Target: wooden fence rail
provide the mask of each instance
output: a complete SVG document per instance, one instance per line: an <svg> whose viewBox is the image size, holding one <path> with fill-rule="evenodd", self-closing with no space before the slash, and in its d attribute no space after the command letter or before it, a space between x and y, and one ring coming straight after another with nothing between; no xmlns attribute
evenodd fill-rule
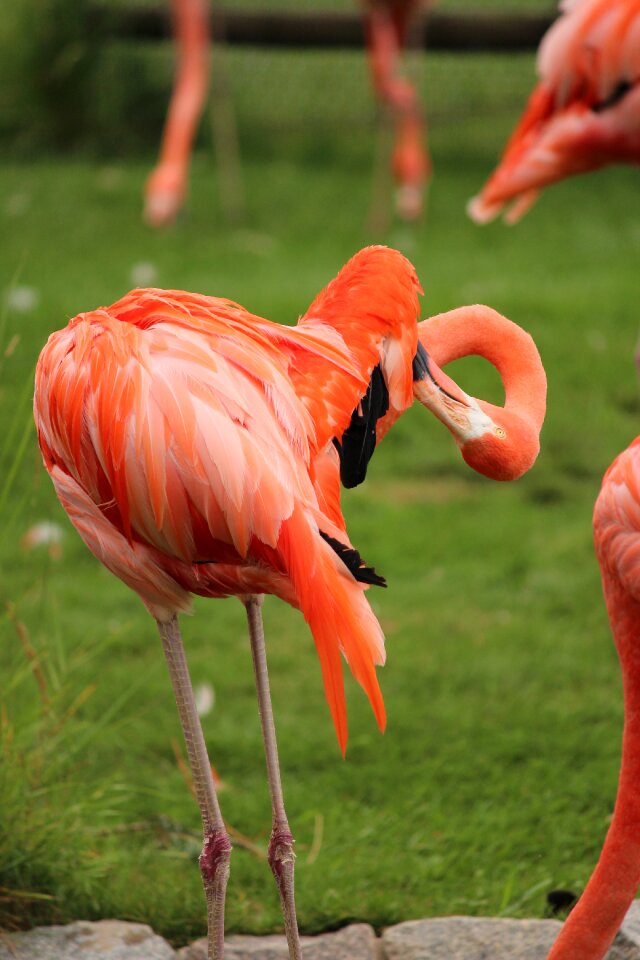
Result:
<svg viewBox="0 0 640 960"><path fill-rule="evenodd" d="M363 46L362 21L358 11L300 13L293 11L239 12L213 6L211 17L212 34L219 41L235 45L289 48L359 48ZM436 10L425 15L412 26L411 45L416 48L456 51L505 53L535 49L544 33L553 22L554 14L543 15L488 13L441 13ZM156 7L109 9L97 3L90 9L95 28L120 39L143 40L158 40L172 35L167 3Z"/></svg>

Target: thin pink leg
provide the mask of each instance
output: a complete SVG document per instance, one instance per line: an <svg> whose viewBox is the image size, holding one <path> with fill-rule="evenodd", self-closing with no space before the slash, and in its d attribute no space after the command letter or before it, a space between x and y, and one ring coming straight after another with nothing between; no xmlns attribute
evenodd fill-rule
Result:
<svg viewBox="0 0 640 960"><path fill-rule="evenodd" d="M248 620L254 669L266 758L267 770L272 806L272 831L268 853L268 859L278 887L283 913L290 960L301 960L301 951L296 914L294 891L294 864L293 837L290 830L285 810L281 782L276 739L269 685L261 608L263 600L262 595L253 595L244 599Z"/></svg>
<svg viewBox="0 0 640 960"><path fill-rule="evenodd" d="M204 839L202 852L199 860L208 907L208 960L223 960L224 950L224 913L226 889L229 873L231 842L225 827L220 810L203 733L197 711L183 644L177 619L173 617L168 623L157 622L180 717L197 799L202 818Z"/></svg>

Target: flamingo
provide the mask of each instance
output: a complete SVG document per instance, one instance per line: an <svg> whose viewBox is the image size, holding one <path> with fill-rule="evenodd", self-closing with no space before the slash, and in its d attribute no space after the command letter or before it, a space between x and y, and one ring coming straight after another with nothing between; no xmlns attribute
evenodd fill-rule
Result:
<svg viewBox="0 0 640 960"><path fill-rule="evenodd" d="M594 170L611 163L640 163L640 4L635 0L561 0L561 15L546 33L539 49L537 64L540 80L531 95L524 113L507 144L499 164L479 194L468 205L468 213L477 223L486 223L498 215L506 204L513 203L504 220L514 224L531 207L543 187L569 176Z"/></svg>
<svg viewBox="0 0 640 960"><path fill-rule="evenodd" d="M292 329L260 318L227 300L179 291L134 290L109 307L80 314L48 339L37 363L34 412L43 460L64 510L93 555L138 594L157 623L179 711L203 825L204 840L200 864L208 907L209 960L223 958L225 897L231 846L221 815L176 616L189 610L191 594L211 597L238 596L246 607L274 819L268 857L280 894L290 958L301 958L294 899L293 839L284 806L270 696L260 607L268 592L299 608L310 626L320 660L325 692L343 756L348 738L340 652L369 699L381 731L386 723L375 667L384 661L383 633L364 595L369 586L386 584L350 543L340 508L340 482L349 487L363 481L377 441L416 398L446 424L471 467L502 480L519 476L536 461L547 386L537 349L528 334L487 308L455 311L417 326L419 282L412 266L399 252L374 246L356 253ZM442 362L475 350L485 353L502 374L506 393L504 410L471 398L443 373L422 344L431 340Z"/></svg>
<svg viewBox="0 0 640 960"><path fill-rule="evenodd" d="M162 140L159 162L150 175L145 186L145 218L150 225L157 227L169 225L174 221L182 208L186 196L189 164L194 137L205 99L209 75L209 51L208 0L171 0L172 11L178 48L178 63L175 84L171 99Z"/></svg>
<svg viewBox="0 0 640 960"><path fill-rule="evenodd" d="M431 173L431 163L426 144L425 126L417 94L413 84L398 74L398 65L406 44L410 21L422 4L421 0L365 0L364 17L370 69L374 90L381 103L391 111L395 128L395 142L391 159L391 167L397 186L396 207L400 217L406 220L416 220L422 212L425 188Z"/></svg>
<svg viewBox="0 0 640 960"><path fill-rule="evenodd" d="M615 808L598 862L580 899L569 915L548 956L548 960L602 960L606 953L640 885L640 533L640 436L613 461L605 474L594 510L593 521L595 548L600 567L605 600L622 671L625 714L621 764Z"/></svg>

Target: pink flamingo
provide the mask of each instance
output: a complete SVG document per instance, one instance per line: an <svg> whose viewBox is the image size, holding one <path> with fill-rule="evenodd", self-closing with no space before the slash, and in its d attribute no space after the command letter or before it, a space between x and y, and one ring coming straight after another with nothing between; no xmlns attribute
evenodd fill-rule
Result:
<svg viewBox="0 0 640 960"><path fill-rule="evenodd" d="M148 178L145 189L145 218L150 225L157 227L169 225L174 221L182 208L186 196L189 164L193 142L206 95L209 76L209 51L208 0L171 0L178 50L178 61L175 84L171 99L162 140L159 162Z"/></svg>
<svg viewBox="0 0 640 960"><path fill-rule="evenodd" d="M487 308L474 307L417 324L419 284L413 267L399 252L374 246L357 253L321 293L295 327L285 327L254 316L230 301L178 291L135 290L111 306L80 314L47 341L37 364L34 412L43 459L64 509L92 554L139 595L158 625L176 698L203 823L204 843L200 863L208 906L209 958L223 958L225 897L231 846L221 815L176 617L189 609L191 593L209 597L237 596L246 606L274 820L268 857L280 894L291 959L301 958L294 899L294 852L281 787L260 611L263 594L272 593L301 610L310 627L319 657L328 702L343 754L348 736L340 653L370 700L379 727L384 729L385 711L374 667L384 661L383 633L364 595L369 586L386 584L349 543L340 506L340 482L351 487L363 480L378 439L416 398L447 424L469 466L502 480L518 477L535 462L544 412L546 381L532 338ZM424 339L444 362L477 349L496 365L504 380L507 401L501 409L466 396L426 353Z"/></svg>
<svg viewBox="0 0 640 960"><path fill-rule="evenodd" d="M538 55L538 70L540 81L532 93L524 114L508 142L499 164L479 194L470 201L467 211L476 222L485 223L497 216L506 204L513 203L504 220L513 224L530 208L542 188L569 176L594 170L611 163L640 163L640 4L635 0L563 0L560 5L561 15L544 36Z"/></svg>

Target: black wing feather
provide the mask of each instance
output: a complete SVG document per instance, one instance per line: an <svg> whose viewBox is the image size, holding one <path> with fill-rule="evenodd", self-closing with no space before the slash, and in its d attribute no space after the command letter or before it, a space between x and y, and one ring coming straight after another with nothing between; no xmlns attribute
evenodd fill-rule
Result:
<svg viewBox="0 0 640 960"><path fill-rule="evenodd" d="M607 98L592 105L591 110L597 113L602 112L609 108L614 106L631 90L633 85L628 80L621 80Z"/></svg>
<svg viewBox="0 0 640 960"><path fill-rule="evenodd" d="M387 584L385 578L377 574L374 568L366 566L364 561L357 550L346 545L320 530L320 534L324 540L328 543L352 574L357 581L386 588Z"/></svg>
<svg viewBox="0 0 640 960"><path fill-rule="evenodd" d="M334 439L340 458L340 478L344 487L352 488L363 482L366 476L367 468L376 446L376 425L378 420L386 414L389 408L389 392L379 363L373 370L368 388L358 407L353 411L350 424L343 434L341 440Z"/></svg>

